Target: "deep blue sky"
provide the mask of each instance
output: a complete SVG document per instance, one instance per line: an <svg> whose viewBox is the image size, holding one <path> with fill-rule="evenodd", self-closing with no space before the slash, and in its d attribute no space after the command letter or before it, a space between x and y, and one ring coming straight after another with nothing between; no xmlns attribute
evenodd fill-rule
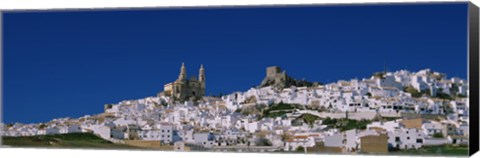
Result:
<svg viewBox="0 0 480 158"><path fill-rule="evenodd" d="M163 85L176 79L182 62L186 63L188 75L197 75L200 63L205 65L207 84L207 94L227 93L246 90L254 85L258 85L265 75L265 67L278 64L292 76L312 81L331 82L336 80L367 77L377 71L382 71L385 62L389 70L407 69L415 71L425 68L447 73L449 77L456 76L466 78L467 42L467 3L452 4L352 6L297 7L214 9L158 9L142 10L30 12L26 13L14 12L4 14L4 53L3 57L4 95L4 122L42 122L61 117L75 117L103 112L103 104L152 96L163 89Z"/></svg>

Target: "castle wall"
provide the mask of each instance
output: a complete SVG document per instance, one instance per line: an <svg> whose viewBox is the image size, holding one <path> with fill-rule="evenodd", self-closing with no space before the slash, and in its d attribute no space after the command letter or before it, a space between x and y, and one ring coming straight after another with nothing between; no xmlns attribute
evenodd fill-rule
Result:
<svg viewBox="0 0 480 158"><path fill-rule="evenodd" d="M276 66L270 66L272 67L267 67L267 77L275 77L279 74L281 70L280 67Z"/></svg>

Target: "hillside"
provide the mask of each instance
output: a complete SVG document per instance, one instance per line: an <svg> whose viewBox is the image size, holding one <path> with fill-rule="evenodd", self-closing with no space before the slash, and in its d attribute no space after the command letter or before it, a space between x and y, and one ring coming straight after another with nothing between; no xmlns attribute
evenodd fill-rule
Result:
<svg viewBox="0 0 480 158"><path fill-rule="evenodd" d="M70 134L43 135L33 136L9 137L3 137L3 144L13 147L43 147L66 148L93 148L114 149L121 148L136 149L140 149L140 148L122 144L116 144L109 141L103 139L93 134L89 133L72 133Z"/></svg>

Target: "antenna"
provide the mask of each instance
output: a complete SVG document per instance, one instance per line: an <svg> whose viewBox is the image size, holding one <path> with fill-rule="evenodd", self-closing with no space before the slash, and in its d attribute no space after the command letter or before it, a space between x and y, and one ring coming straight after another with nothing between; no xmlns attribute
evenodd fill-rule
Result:
<svg viewBox="0 0 480 158"><path fill-rule="evenodd" d="M387 71L386 68L386 59L384 59L384 73L385 75Z"/></svg>

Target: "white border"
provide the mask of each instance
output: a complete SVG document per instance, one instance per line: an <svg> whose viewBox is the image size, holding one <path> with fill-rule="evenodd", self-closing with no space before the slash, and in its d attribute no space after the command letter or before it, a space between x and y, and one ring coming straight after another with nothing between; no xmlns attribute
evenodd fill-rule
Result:
<svg viewBox="0 0 480 158"><path fill-rule="evenodd" d="M0 11L42 10L61 9L59 10L70 9L107 9L157 7L171 7L214 6L235 6L258 5L287 5L310 4L345 4L384 3L443 2L465 2L465 0L454 0L450 1L442 0L280 0L188 0L93 0L0 0ZM185 157L189 158L206 157L227 157L235 158L254 157L289 158L293 157L316 158L320 157L333 158L342 158L361 157L370 158L383 157L385 156L361 155L333 155L311 154L307 155L303 154L253 153L226 153L204 152L173 152L151 151L106 150L63 149L44 149L0 148L0 157L23 157L44 157L48 156L48 158L58 157L62 158L66 157L70 158L101 157L119 158L124 157L146 158L151 157ZM0 73L0 104L3 103L2 85L3 73ZM0 55L0 71L3 71L2 67L3 63L3 55ZM2 27L2 17L0 14L0 31L3 31ZM2 105L0 105L0 124L2 119ZM0 51L4 51L1 46L2 42L2 38L0 38ZM480 4L478 0L471 0L475 4ZM477 153L474 157L480 158L480 154ZM402 156L387 156L393 158ZM413 158L415 156L407 156Z"/></svg>
<svg viewBox="0 0 480 158"><path fill-rule="evenodd" d="M214 158L218 157L239 158L290 158L294 157L305 158L350 158L354 157L359 158L381 158L385 157L390 158L440 158L442 157L430 156L413 156L407 155L403 156L367 155L345 155L347 154L339 155L316 154L288 153L237 153L231 152L227 153L215 152L191 152L193 151L186 152L164 151L156 151L122 150L103 150L69 149L53 149L11 148L0 148L0 156L8 158L18 157L22 158L35 157L44 158L42 157L51 158L80 158L91 157L98 158L96 157L117 158L148 158L153 157L157 158L161 157L170 158L200 158L209 157ZM477 153L475 157L480 157ZM445 157L449 158L453 157Z"/></svg>

